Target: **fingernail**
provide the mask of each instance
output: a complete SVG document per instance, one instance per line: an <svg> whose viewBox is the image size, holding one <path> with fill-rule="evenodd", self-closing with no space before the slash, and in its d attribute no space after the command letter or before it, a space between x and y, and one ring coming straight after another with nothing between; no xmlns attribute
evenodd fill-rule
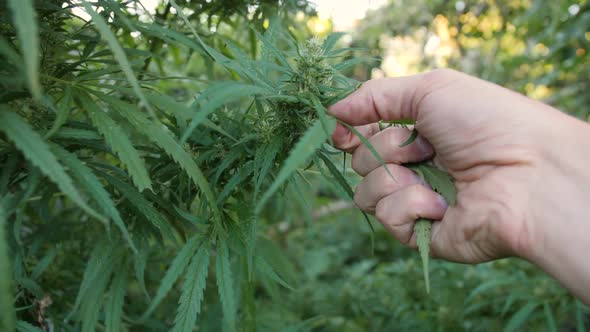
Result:
<svg viewBox="0 0 590 332"><path fill-rule="evenodd" d="M439 200L443 208L446 209L448 208L448 204L444 198L440 195L438 195Z"/></svg>
<svg viewBox="0 0 590 332"><path fill-rule="evenodd" d="M414 177L416 180L416 182L427 187L429 187L428 185L422 177L415 172L413 172Z"/></svg>

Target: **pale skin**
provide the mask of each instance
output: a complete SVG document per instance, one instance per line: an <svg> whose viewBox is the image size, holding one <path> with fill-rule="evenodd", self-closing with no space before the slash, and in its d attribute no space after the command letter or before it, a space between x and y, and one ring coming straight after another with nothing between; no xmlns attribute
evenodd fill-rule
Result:
<svg viewBox="0 0 590 332"><path fill-rule="evenodd" d="M558 280L586 305L590 304L590 125L544 104L485 81L451 70L438 70L413 76L372 80L365 83L355 92L329 109L339 119L355 127L368 139L385 161L394 177L390 177L366 146L347 128L339 124L332 136L335 147L353 153L352 168L364 178L357 188L354 199L359 208L374 215L392 235L405 245L416 248L416 240L413 231L414 221L419 217L434 219L432 230L431 252L434 257L462 263L478 263L511 256L521 257L535 264ZM430 159L453 175L458 192L456 206L448 206L440 196L422 183L419 177L400 164ZM392 127L379 132L377 120L414 119L419 133L417 140L405 147L398 147L410 136L410 130Z"/></svg>

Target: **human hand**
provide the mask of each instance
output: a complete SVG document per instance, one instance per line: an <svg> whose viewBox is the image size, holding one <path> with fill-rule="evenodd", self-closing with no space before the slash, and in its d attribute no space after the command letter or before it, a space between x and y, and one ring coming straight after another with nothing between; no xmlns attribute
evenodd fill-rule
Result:
<svg viewBox="0 0 590 332"><path fill-rule="evenodd" d="M474 263L510 256L519 256L534 262L559 279L577 294L582 295L581 285L590 283L590 266L580 254L590 248L589 225L585 217L586 200L590 195L590 159L582 151L581 141L590 142L590 126L546 105L490 83L450 70L439 70L420 75L368 81L358 90L329 109L340 120L354 126L366 137L385 161L396 180L391 178L365 145L347 128L339 124L332 136L336 147L353 153L352 168L364 178L355 192L355 202L358 207L372 214L401 242L415 248L414 221L420 217L439 220L432 225L431 252L433 256L457 262ZM457 205L447 207L441 197L422 184L417 176L402 164L431 158L453 176L457 189ZM398 147L411 133L408 129L391 127L379 132L377 120L414 119L420 136L407 147Z"/></svg>

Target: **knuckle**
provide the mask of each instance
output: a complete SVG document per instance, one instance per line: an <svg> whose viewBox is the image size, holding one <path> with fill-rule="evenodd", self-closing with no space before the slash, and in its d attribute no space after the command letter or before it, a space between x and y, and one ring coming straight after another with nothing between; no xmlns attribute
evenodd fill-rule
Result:
<svg viewBox="0 0 590 332"><path fill-rule="evenodd" d="M386 224L388 219L388 210L386 200L382 199L377 204L375 208L375 216L378 220L384 224Z"/></svg>
<svg viewBox="0 0 590 332"><path fill-rule="evenodd" d="M355 152L353 154L351 160L351 166L354 171L359 174L363 176L365 175L364 165L366 161L363 158L362 146L358 148L357 148Z"/></svg>
<svg viewBox="0 0 590 332"><path fill-rule="evenodd" d="M379 178L375 181L383 188L383 192L392 193L400 187L398 182L402 179L398 179L395 170L394 166L386 164L387 170L381 166L378 167L376 177ZM389 173L396 174L396 179L395 181Z"/></svg>
<svg viewBox="0 0 590 332"><path fill-rule="evenodd" d="M371 90L372 88L380 86L383 82L384 79L382 78L374 78L376 79L371 79L366 81L362 84L362 88L368 89Z"/></svg>
<svg viewBox="0 0 590 332"><path fill-rule="evenodd" d="M457 74L457 71L451 69L445 68L439 68L426 73L424 77L425 81L439 83L437 82L445 81L451 78Z"/></svg>

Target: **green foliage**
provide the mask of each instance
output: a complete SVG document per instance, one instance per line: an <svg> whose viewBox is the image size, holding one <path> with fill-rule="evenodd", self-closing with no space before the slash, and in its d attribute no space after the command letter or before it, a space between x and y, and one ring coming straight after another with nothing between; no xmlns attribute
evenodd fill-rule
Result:
<svg viewBox="0 0 590 332"><path fill-rule="evenodd" d="M26 77L31 93L36 100L40 100L41 96L41 89L39 77L39 46L38 27L32 0L10 0L8 2L13 15L13 22L15 26L24 59L21 69L26 71Z"/></svg>
<svg viewBox="0 0 590 332"><path fill-rule="evenodd" d="M7 217L3 204L0 204L0 258L1 262L0 269L0 328L10 331L15 329L15 315L13 311L13 307L12 270L10 262L9 253L7 242L7 238L5 234L7 226L6 225Z"/></svg>
<svg viewBox="0 0 590 332"><path fill-rule="evenodd" d="M189 16L177 2L163 3L154 21L146 19L139 3L54 1L41 4L10 2L12 13L3 23L2 58L8 61L2 68L4 90L0 115L3 213L3 229L14 229L2 243L15 253L13 272L16 289L15 306L28 308L18 312L18 318L39 324L49 321L58 329L68 329L120 331L134 326L168 330L170 322L165 318L175 311L174 330L185 331L194 328L202 303L216 297L206 292L209 256L215 255L216 276L225 329L236 330L240 318L236 277L246 272L249 289L260 277L271 289L274 282L288 286L277 266L256 255L257 226L270 212L254 215L254 207L272 201L272 194L280 190L308 159L316 160L314 156L334 128L335 120L328 117L325 106L357 85L333 68L319 39L301 43L279 23L293 10L306 9L300 5L269 3L250 4L261 15L272 15L272 29L260 33L265 16L249 20L239 5L216 23L238 21L250 24L249 36L262 36L261 45L250 43L250 53L228 35L201 31L200 19L217 15L219 9L205 1L190 4L201 13ZM178 85L174 79L159 78L166 63L157 55L164 43L175 52L182 51L188 61L209 74L207 78ZM8 329L15 324L7 319L13 315L10 268L6 265L1 279L6 290L2 301ZM189 95L180 99L166 93L167 87L177 86ZM38 303L46 295L53 303L49 312ZM150 303L136 300L135 283ZM91 18L86 22L71 9L82 10ZM242 207L248 206L252 216L242 221ZM160 267L157 262L173 258L171 265ZM177 310L167 302L179 296ZM233 264L244 259L248 271ZM174 8L180 21L167 16ZM63 277L54 277L60 268L67 272ZM181 31L187 27L196 42ZM141 33L141 37L130 39L128 34ZM183 278L180 293L174 286ZM74 304L66 300L73 296L77 288ZM18 78L8 85L10 75ZM127 298L138 305L128 306ZM30 328L23 322L18 329ZM127 268L133 262L134 274ZM22 88L26 81L29 92Z"/></svg>
<svg viewBox="0 0 590 332"><path fill-rule="evenodd" d="M200 246L192 258L186 274L177 312L174 322L175 322L173 331L187 331L192 330L197 319L197 315L200 313L201 303L203 296L203 291L206 286L206 278L208 274L209 258L209 247L205 244L206 241L201 240Z"/></svg>

